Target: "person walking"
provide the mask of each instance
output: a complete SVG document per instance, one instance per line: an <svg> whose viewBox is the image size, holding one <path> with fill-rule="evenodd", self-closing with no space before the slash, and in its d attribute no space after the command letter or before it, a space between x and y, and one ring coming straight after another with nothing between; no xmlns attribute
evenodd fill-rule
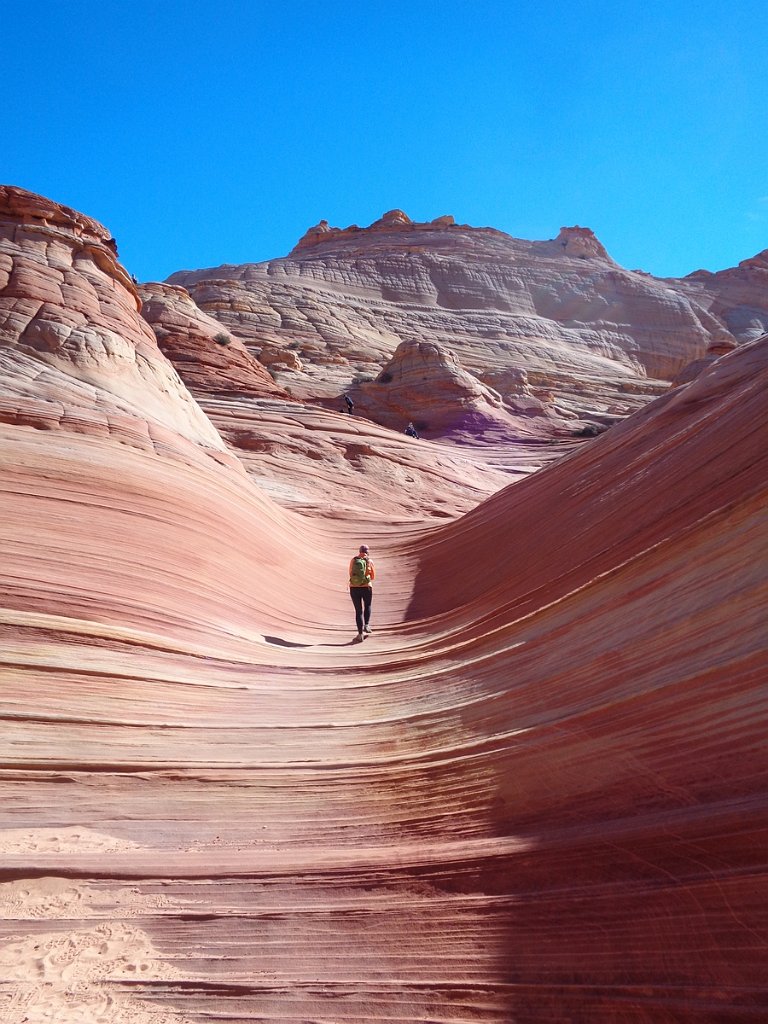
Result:
<svg viewBox="0 0 768 1024"><path fill-rule="evenodd" d="M355 610L356 622L358 633L356 639L359 643L371 633L370 624L372 597L372 589L371 584L375 577L374 565L369 556L369 547L364 544L359 547L359 552L351 560L349 566L349 591Z"/></svg>

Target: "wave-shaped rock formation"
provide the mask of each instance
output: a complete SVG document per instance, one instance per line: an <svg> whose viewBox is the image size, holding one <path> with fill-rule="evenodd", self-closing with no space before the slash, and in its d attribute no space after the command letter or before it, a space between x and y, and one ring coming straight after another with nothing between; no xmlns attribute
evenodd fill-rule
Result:
<svg viewBox="0 0 768 1024"><path fill-rule="evenodd" d="M0 339L2 343L0 649L3 702L0 792L0 1020L190 1024L205 1021L351 1022L689 1024L761 1020L766 1014L766 721L768 550L768 336L741 345L597 438L561 449L564 456L439 526L414 513L407 525L335 510L318 489L303 515L276 503L204 411L227 399L241 365L249 383L238 400L254 419L274 422L290 408L308 433L347 423L401 469L419 445L367 420L280 397L239 347L221 364L208 346L228 318L173 320L185 294L141 289L170 351L198 341L204 353L185 386L156 343L106 230L80 214L16 189L0 190ZM370 543L377 570L373 637L354 645L345 574L347 558L362 538ZM451 467L447 442L431 453L443 486L482 457L469 445Z"/></svg>
<svg viewBox="0 0 768 1024"><path fill-rule="evenodd" d="M153 327L160 350L172 361L187 387L260 488L286 507L311 512L322 504L330 515L354 516L365 521L381 517L409 520L416 516L449 517L474 506L479 500L515 478L536 470L558 454L556 448L540 444L547 432L525 425L498 408L485 424L483 448L469 456L450 444L421 446L402 436L396 416L388 417L396 432L382 432L365 414L365 401L351 418L342 400L328 408L292 399L237 338L228 333L223 325L201 311L183 288L157 283L141 285L142 317ZM454 427L469 411L463 392L455 388L444 395L443 414ZM535 448L519 446L511 454L506 444L511 433L537 442ZM482 400L489 390L464 373L471 395ZM437 379L431 372L427 390L436 391ZM387 398L398 391L397 387L386 390Z"/></svg>

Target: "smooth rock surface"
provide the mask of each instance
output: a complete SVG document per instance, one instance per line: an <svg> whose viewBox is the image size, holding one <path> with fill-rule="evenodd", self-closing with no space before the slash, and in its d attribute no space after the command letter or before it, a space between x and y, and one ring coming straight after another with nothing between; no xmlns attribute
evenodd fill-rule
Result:
<svg viewBox="0 0 768 1024"><path fill-rule="evenodd" d="M563 457L438 525L429 509L387 521L387 491L374 515L331 507L330 492L298 514L272 500L176 377L136 310L135 295L109 269L72 266L75 241L91 222L54 204L14 193L7 198L4 245L13 265L11 292L3 291L1 402L15 414L0 417L0 693L0 1019L31 1024L200 1024L205 1021L485 1024L701 1024L762 1020L768 1012L765 977L768 816L766 730L768 551L768 337L741 346L594 440L564 442ZM271 396L218 394L206 369L194 385L223 423L250 416L254 432L276 441L282 416L293 434L357 433L405 472L413 461L426 481L429 451L446 497L453 473L460 505L484 471L498 473L504 449L412 442L368 420ZM86 382L84 348L67 349L54 367L23 340L49 279L46 322L102 332L107 297L129 357L117 363L106 345L92 350ZM356 645L346 578L347 558L364 539L377 566L372 637ZM64 278L73 297L90 290L91 308L77 315L54 297ZM36 230L38 214L48 221L50 276ZM382 238L403 226L395 211L376 229ZM337 472L329 463L316 497ZM168 409L157 413L161 379Z"/></svg>

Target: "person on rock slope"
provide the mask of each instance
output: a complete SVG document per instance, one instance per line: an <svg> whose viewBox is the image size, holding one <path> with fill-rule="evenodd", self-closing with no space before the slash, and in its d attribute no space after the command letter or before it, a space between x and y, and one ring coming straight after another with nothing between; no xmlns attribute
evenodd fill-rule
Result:
<svg viewBox="0 0 768 1024"><path fill-rule="evenodd" d="M371 615L372 593L371 584L375 577L375 571L373 563L369 557L369 547L364 544L360 546L358 554L351 559L349 566L349 591L355 610L356 622L358 633L356 639L359 643L371 632L369 624Z"/></svg>

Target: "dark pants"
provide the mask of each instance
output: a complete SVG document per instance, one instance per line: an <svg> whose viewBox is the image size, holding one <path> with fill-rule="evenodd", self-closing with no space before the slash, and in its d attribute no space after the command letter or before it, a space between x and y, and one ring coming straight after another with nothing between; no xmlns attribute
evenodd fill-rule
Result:
<svg viewBox="0 0 768 1024"><path fill-rule="evenodd" d="M350 587L350 595L355 608L356 622L358 633L362 633L364 627L369 624L371 614L372 592L372 587Z"/></svg>

